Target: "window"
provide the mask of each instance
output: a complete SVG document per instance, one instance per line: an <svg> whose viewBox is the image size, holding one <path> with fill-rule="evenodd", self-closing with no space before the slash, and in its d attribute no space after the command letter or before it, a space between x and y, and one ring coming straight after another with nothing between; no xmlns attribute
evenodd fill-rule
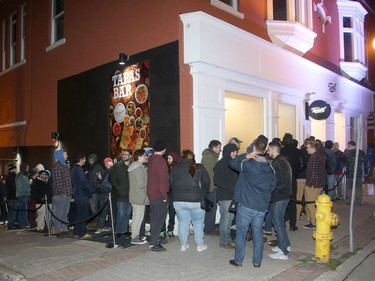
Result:
<svg viewBox="0 0 375 281"><path fill-rule="evenodd" d="M244 19L244 14L240 13L238 10L238 0L211 0L211 5L223 10L239 18Z"/></svg>
<svg viewBox="0 0 375 281"><path fill-rule="evenodd" d="M6 20L3 20L2 23L2 70L3 72L6 68L6 30Z"/></svg>
<svg viewBox="0 0 375 281"><path fill-rule="evenodd" d="M307 0L267 0L268 21L269 20L288 21L297 22L305 26L310 29L312 29L312 5L311 1Z"/></svg>
<svg viewBox="0 0 375 281"><path fill-rule="evenodd" d="M21 15L22 13L21 22L21 60L22 62L25 58L25 48L26 30L26 4L23 4L21 8Z"/></svg>
<svg viewBox="0 0 375 281"><path fill-rule="evenodd" d="M52 18L51 39L51 45L55 43L64 38L64 0L52 0Z"/></svg>
<svg viewBox="0 0 375 281"><path fill-rule="evenodd" d="M364 22L364 18L367 12L359 2L351 1L344 1L341 0L337 1L339 14L340 40L340 66L343 72L344 72L351 77L359 81L366 77L367 73L367 66L365 50Z"/></svg>
<svg viewBox="0 0 375 281"><path fill-rule="evenodd" d="M312 20L313 15L312 12L312 0L267 0L267 21L266 21L268 33L273 43L283 48L293 52L299 55L302 55L312 48L314 43L314 39L318 35L312 31L313 27Z"/></svg>
<svg viewBox="0 0 375 281"><path fill-rule="evenodd" d="M13 66L16 62L16 54L17 36L17 15L18 14L14 13L10 16L10 66Z"/></svg>

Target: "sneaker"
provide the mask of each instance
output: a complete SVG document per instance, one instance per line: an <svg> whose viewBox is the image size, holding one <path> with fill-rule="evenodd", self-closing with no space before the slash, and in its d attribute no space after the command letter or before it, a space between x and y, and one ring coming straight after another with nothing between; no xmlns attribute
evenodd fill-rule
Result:
<svg viewBox="0 0 375 281"><path fill-rule="evenodd" d="M274 252L279 252L282 250L278 247L273 247L271 250ZM288 245L287 249L290 253L291 250L291 247L289 246Z"/></svg>
<svg viewBox="0 0 375 281"><path fill-rule="evenodd" d="M303 226L303 228L308 229L314 229L317 227L315 225L310 222L310 223Z"/></svg>
<svg viewBox="0 0 375 281"><path fill-rule="evenodd" d="M185 244L187 245L182 245L181 247L181 251L184 252L189 248L189 244Z"/></svg>
<svg viewBox="0 0 375 281"><path fill-rule="evenodd" d="M265 235L270 235L268 236L272 235L272 231L268 231L264 230L263 233Z"/></svg>
<svg viewBox="0 0 375 281"><path fill-rule="evenodd" d="M85 239L83 240L87 239L91 239L92 237L92 235L90 234L86 234L83 236L79 238L81 239Z"/></svg>
<svg viewBox="0 0 375 281"><path fill-rule="evenodd" d="M175 237L174 232L172 231L168 231L167 233L167 237Z"/></svg>
<svg viewBox="0 0 375 281"><path fill-rule="evenodd" d="M101 228L100 228L94 232L96 233L94 234L99 234L105 231Z"/></svg>
<svg viewBox="0 0 375 281"><path fill-rule="evenodd" d="M139 239L143 240L144 241L148 240L147 239L147 237L142 235L139 235Z"/></svg>
<svg viewBox="0 0 375 281"><path fill-rule="evenodd" d="M278 251L280 252L277 252L273 254L269 254L268 256L273 259L286 260L288 260L288 255L285 255L282 251Z"/></svg>
<svg viewBox="0 0 375 281"><path fill-rule="evenodd" d="M112 228L110 227L105 227L101 230L103 230L103 232L108 232L112 231Z"/></svg>
<svg viewBox="0 0 375 281"><path fill-rule="evenodd" d="M159 244L167 244L168 243L168 239L167 241L166 237L163 237L159 239Z"/></svg>
<svg viewBox="0 0 375 281"><path fill-rule="evenodd" d="M131 239L131 244L135 245L139 245L146 244L147 242L146 240L142 240L138 237L134 237L136 238Z"/></svg>
<svg viewBox="0 0 375 281"><path fill-rule="evenodd" d="M158 252L162 252L167 250L160 244L156 244L154 245L150 245L149 248L151 251Z"/></svg>
<svg viewBox="0 0 375 281"><path fill-rule="evenodd" d="M220 247L227 249L233 249L236 247L232 244L230 243L226 243L224 244L220 244Z"/></svg>
<svg viewBox="0 0 375 281"><path fill-rule="evenodd" d="M197 246L197 251L200 252L206 250L208 248L207 245L204 244L202 245Z"/></svg>

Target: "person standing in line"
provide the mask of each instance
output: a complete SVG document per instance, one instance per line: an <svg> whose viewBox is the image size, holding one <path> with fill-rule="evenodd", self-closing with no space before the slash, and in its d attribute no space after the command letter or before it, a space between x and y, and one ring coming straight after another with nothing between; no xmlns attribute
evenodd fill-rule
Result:
<svg viewBox="0 0 375 281"><path fill-rule="evenodd" d="M15 165L9 163L8 168L9 172L5 183L7 189L6 200L7 198L8 214L8 218L7 229L10 230L14 229L17 227L15 225L18 207L18 203L16 195L16 181L15 183L16 173L17 169Z"/></svg>
<svg viewBox="0 0 375 281"><path fill-rule="evenodd" d="M326 169L326 156L323 152L319 151L319 143L316 141L309 141L307 145L307 151L310 155L310 158L307 164L306 173L306 184L304 190L304 194L306 202L315 202L322 191L325 185L327 176ZM316 216L316 208L314 203L306 203L307 220L310 222L302 227L306 229L316 229L315 221L316 222L315 214Z"/></svg>
<svg viewBox="0 0 375 281"><path fill-rule="evenodd" d="M194 153L190 150L184 150L182 153L181 162L175 166L171 171L169 180L173 193L173 202L178 218L178 234L181 245L181 251L184 252L189 248L188 240L190 223L193 223L194 233L194 239L197 246L197 251L200 252L206 250L207 246L204 242L203 224L204 222L205 211L201 209L201 198L209 191L210 181L209 176L205 168L201 165L196 163Z"/></svg>
<svg viewBox="0 0 375 281"><path fill-rule="evenodd" d="M35 200L37 212L36 221L36 230L39 232L43 232L46 224L47 219L45 206L40 206L43 204L48 204L51 209L52 197L52 191L48 182L48 174L46 170L41 170L38 177L33 181L31 188L31 197ZM45 201L45 197L47 197L47 202Z"/></svg>
<svg viewBox="0 0 375 281"><path fill-rule="evenodd" d="M174 237L174 233L175 219L176 213L173 204L173 199L172 190L170 187L168 194L168 214L169 216L168 221L168 225L167 227L165 222L164 224L160 235L162 238L167 237ZM180 155L176 152L169 152L167 158L168 165L168 169L169 173L170 173L174 165L178 164L180 161Z"/></svg>
<svg viewBox="0 0 375 281"><path fill-rule="evenodd" d="M28 216L28 203L30 196L31 192L29 180L29 165L26 163L21 163L20 166L20 171L17 175L15 180L16 182L16 195L18 203L19 208L17 216L18 221L19 225L19 228L24 229L29 227Z"/></svg>
<svg viewBox="0 0 375 281"><path fill-rule="evenodd" d="M307 138L301 146L300 148L301 156L301 163L297 179L297 187L296 200L300 202L296 205L296 210L297 220L305 213L301 211L307 207L304 204L300 203L302 200L304 195L304 190L306 183L306 172L307 164L310 158L310 154L308 154L307 150L307 146L309 139Z"/></svg>
<svg viewBox="0 0 375 281"><path fill-rule="evenodd" d="M8 212L6 206L6 201L5 199L7 194L6 183L6 179L4 176L0 176L0 214L1 212L0 221L0 225L5 224L6 225Z"/></svg>
<svg viewBox="0 0 375 281"><path fill-rule="evenodd" d="M148 242L146 240L142 240L139 236L141 226L143 218L144 218L145 206L149 204L149 201L147 195L147 169L144 164L146 160L145 150L141 149L134 152L134 162L128 167L130 187L129 192L129 201L132 205L133 212L132 221L132 227L131 244L144 244Z"/></svg>
<svg viewBox="0 0 375 281"><path fill-rule="evenodd" d="M67 152L62 149L55 152L54 156L57 161L54 164L51 171L53 195L52 200L52 210L54 214L59 220L53 217L52 218L52 223L55 229L56 237L61 238L69 234L67 225L59 221L60 220L66 222L68 219L68 215L70 207L70 202L72 197L73 189L71 182L70 171L69 167L67 166L67 162L68 156Z"/></svg>
<svg viewBox="0 0 375 281"><path fill-rule="evenodd" d="M90 186L93 193L90 199L90 210L92 215L97 214L100 209L101 205L102 207L104 203L106 199L106 198L101 197L101 186L99 182L98 175L98 173L103 173L103 169L99 163L97 162L98 158L96 154L90 154L88 157L87 175ZM96 218L92 221L92 225L95 226L97 225L97 220L100 218Z"/></svg>
<svg viewBox="0 0 375 281"><path fill-rule="evenodd" d="M97 174L100 186L100 195L101 199L100 202L104 197L106 201L109 196L109 194L112 190L112 186L110 182L109 177L110 170L113 166L114 164L112 158L108 157L104 159L104 163L105 169L103 173L98 172L98 174ZM106 221L107 215L109 223L112 218L111 216L110 218L110 205L108 201L106 205L100 214L99 216L98 223L98 228L95 232L95 234L99 234L105 231L109 231L112 229L108 227L106 227ZM99 207L99 209L102 209L105 202L104 200L103 202Z"/></svg>
<svg viewBox="0 0 375 281"><path fill-rule="evenodd" d="M239 151L241 147L241 145L243 141L240 140L236 137L232 137L228 142L228 144L232 143L237 145L238 149Z"/></svg>
<svg viewBox="0 0 375 281"><path fill-rule="evenodd" d="M281 149L280 153L286 158L290 165L292 170L292 194L291 198L294 202L290 201L287 209L287 213L290 221L289 222L290 227L289 228L290 231L295 231L299 229L296 225L297 219L297 209L295 201L297 197L297 179L298 175L301 165L302 159L300 150L296 147L299 145L293 146L293 135L287 132L283 137L282 142L284 146Z"/></svg>
<svg viewBox="0 0 375 281"><path fill-rule="evenodd" d="M276 186L271 195L271 202L269 208L272 220L272 224L277 234L277 242L278 246L273 248L274 254L269 254L269 257L273 259L287 260L290 249L290 243L287 232L285 228L285 215L292 193L292 169L287 159L280 154L281 150L281 145L276 142L270 142L268 150L268 154L271 159L273 159L271 165L275 171L276 179Z"/></svg>
<svg viewBox="0 0 375 281"><path fill-rule="evenodd" d="M276 182L275 172L264 155L267 147L267 143L260 140L255 140L253 147L253 151L239 156L229 162L230 167L239 172L239 177L235 188L234 199L238 202L238 206L236 216L236 236L235 257L229 261L230 264L237 267L242 266L245 255L246 243L246 236L250 226L253 234L253 256L252 263L255 268L260 268L263 256L263 234L262 236L264 218L270 202L272 192L275 188Z"/></svg>
<svg viewBox="0 0 375 281"><path fill-rule="evenodd" d="M346 203L349 204L351 203L352 192L353 188L353 182L355 185L355 199L354 203L361 205L363 204L362 197L362 185L364 177L368 176L369 167L368 160L366 154L363 150L359 149L358 157L357 170L356 178L354 180L354 173L356 153L356 143L353 141L349 141L348 144L347 149L344 153L346 160Z"/></svg>
<svg viewBox="0 0 375 281"><path fill-rule="evenodd" d="M150 250L157 252L167 251L160 243L160 233L165 222L168 210L167 203L169 187L168 172L168 168L166 160L163 157L166 151L166 146L163 140L157 140L154 145L154 152L148 159L148 168L147 191L147 195L150 201L150 213L151 217L150 222L150 227L151 235L149 241L149 246Z"/></svg>
<svg viewBox="0 0 375 281"><path fill-rule="evenodd" d="M369 143L367 148L366 155L368 159L369 163L369 169L368 176L371 177L372 177L373 173L373 171L375 159L374 145L373 143Z"/></svg>
<svg viewBox="0 0 375 281"><path fill-rule="evenodd" d="M335 178L335 182L337 186L336 191L337 191L336 200L340 200L344 199L343 186L343 180L345 164L345 158L344 154L339 148L339 143L335 142L332 149L335 155L336 159L336 167L334 173Z"/></svg>
<svg viewBox="0 0 375 281"><path fill-rule="evenodd" d="M92 193L91 187L88 180L83 167L86 162L86 158L83 153L79 153L75 158L76 162L72 169L71 174L71 180L73 187L73 195L76 207L76 221L80 222L74 226L73 238L82 239L89 239L93 236L89 234L88 235L86 227L87 221L90 215L90 200Z"/></svg>
<svg viewBox="0 0 375 281"><path fill-rule="evenodd" d="M228 211L230 205L233 198L235 188L238 178L238 172L229 167L229 163L232 159L236 158L238 151L238 146L233 143L229 143L223 147L223 157L219 161L215 167L214 172L214 182L217 187L217 194L216 194L219 206L220 214L220 247L227 249L232 249L236 247L231 237L231 230L232 222L234 218L234 214Z"/></svg>
<svg viewBox="0 0 375 281"><path fill-rule="evenodd" d="M204 233L207 235L214 235L214 231L216 220L217 203L216 194L216 189L213 178L214 174L214 168L218 161L219 156L221 151L221 142L217 140L211 140L208 147L202 153L202 158L201 162L207 171L209 175L210 179L210 191L207 195L207 199L211 201L214 205L212 209L205 214Z"/></svg>
<svg viewBox="0 0 375 281"><path fill-rule="evenodd" d="M129 154L126 150L121 153L122 160L117 162L110 171L110 175L109 178L112 185L112 194L117 206L117 211L115 223L115 230L117 237L121 237L130 238L129 225L130 216L132 208L129 202L129 179L128 166L127 164L129 160L128 156Z"/></svg>
<svg viewBox="0 0 375 281"><path fill-rule="evenodd" d="M335 181L335 177L334 172L337 164L335 154L332 149L333 145L333 143L331 140L327 140L324 145L325 146L326 162L327 182L328 195L330 196L331 201L334 201L336 198Z"/></svg>

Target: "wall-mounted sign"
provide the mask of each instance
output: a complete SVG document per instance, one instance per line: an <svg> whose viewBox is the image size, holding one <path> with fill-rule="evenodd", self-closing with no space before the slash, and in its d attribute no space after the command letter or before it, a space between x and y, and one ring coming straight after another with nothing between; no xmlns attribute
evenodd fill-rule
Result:
<svg viewBox="0 0 375 281"><path fill-rule="evenodd" d="M331 111L331 108L329 104L322 100L317 100L309 104L311 105L307 107L308 111L308 116L316 120L323 120L327 119L330 115Z"/></svg>
<svg viewBox="0 0 375 281"><path fill-rule="evenodd" d="M117 157L123 149L130 149L134 151L150 145L150 110L149 67L149 61L144 61L139 63L128 66L116 71L112 76L112 90L110 93L110 103L109 107L111 132L111 151L112 157Z"/></svg>

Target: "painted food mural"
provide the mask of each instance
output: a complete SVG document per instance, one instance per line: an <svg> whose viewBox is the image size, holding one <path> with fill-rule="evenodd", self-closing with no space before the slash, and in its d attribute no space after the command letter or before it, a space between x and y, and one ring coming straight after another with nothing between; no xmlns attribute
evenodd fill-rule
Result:
<svg viewBox="0 0 375 281"><path fill-rule="evenodd" d="M133 152L138 149L149 146L150 142L150 101L149 78L149 61L145 61L125 67L121 70L117 70L112 76L112 83L113 87L110 93L110 112L111 140L111 157L117 157L123 149L131 149Z"/></svg>

